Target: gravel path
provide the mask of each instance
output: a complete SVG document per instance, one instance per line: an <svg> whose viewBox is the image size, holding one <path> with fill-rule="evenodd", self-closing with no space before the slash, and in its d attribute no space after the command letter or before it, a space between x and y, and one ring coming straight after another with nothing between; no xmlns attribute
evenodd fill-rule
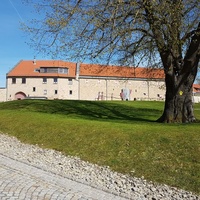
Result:
<svg viewBox="0 0 200 200"><path fill-rule="evenodd" d="M195 195L189 192L175 188L170 187L166 185L160 185L149 182L143 179L126 176L116 172L111 171L108 167L104 167L93 164L83 161L78 158L69 156L65 156L59 152L53 150L40 148L36 145L30 145L21 143L20 141L13 137L8 136L0 132L0 154L30 165L46 171L54 173L67 178L99 189L104 191L109 192L128 199L139 200L179 200L187 199L192 200L200 200L200 196Z"/></svg>

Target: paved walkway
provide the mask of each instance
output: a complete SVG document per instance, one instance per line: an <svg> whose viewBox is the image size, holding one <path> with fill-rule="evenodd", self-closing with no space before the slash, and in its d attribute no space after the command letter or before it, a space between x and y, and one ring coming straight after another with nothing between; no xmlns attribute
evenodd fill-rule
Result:
<svg viewBox="0 0 200 200"><path fill-rule="evenodd" d="M114 195L91 187L52 173L43 170L29 165L12 159L8 157L4 156L0 154L0 200L121 200L125 199Z"/></svg>

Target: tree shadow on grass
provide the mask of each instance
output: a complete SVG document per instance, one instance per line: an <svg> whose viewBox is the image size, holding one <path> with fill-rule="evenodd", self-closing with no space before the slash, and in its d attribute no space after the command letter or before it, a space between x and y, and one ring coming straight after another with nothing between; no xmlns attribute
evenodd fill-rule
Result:
<svg viewBox="0 0 200 200"><path fill-rule="evenodd" d="M159 117L161 115L160 110L155 109L143 108L134 107L134 101L132 104L124 102L124 103L113 102L99 101L89 101L67 100L24 100L22 101L16 101L0 104L0 109L8 109L25 110L35 112L39 112L53 114L58 114L72 117L73 118L78 118L91 120L108 121L118 121L125 122L123 121L130 122L136 121L143 122L155 122L155 117Z"/></svg>

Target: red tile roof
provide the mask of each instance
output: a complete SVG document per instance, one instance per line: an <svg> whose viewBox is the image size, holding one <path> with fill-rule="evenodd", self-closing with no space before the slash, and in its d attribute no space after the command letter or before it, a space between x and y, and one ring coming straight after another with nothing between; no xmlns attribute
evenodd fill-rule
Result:
<svg viewBox="0 0 200 200"><path fill-rule="evenodd" d="M200 92L200 84L193 84L193 92Z"/></svg>
<svg viewBox="0 0 200 200"><path fill-rule="evenodd" d="M92 64L81 64L80 71L80 75L83 76L91 76L110 77L116 77L121 78L119 77L126 78L149 78L160 79L164 79L164 71L160 69L152 69L137 67L138 68L132 67L113 66L100 65Z"/></svg>
<svg viewBox="0 0 200 200"><path fill-rule="evenodd" d="M75 78L76 76L76 68L77 64L75 63L63 61L55 60L45 61L47 60L39 60L34 62L29 60L30 61L22 61L17 64L7 75L7 77L41 77L70 77ZM108 66L104 65L90 64L85 64L81 63L80 66L80 70L79 74L80 76L101 77L106 77L127 78L145 78L164 79L164 71L160 69L152 69L144 68L136 67L138 68L132 67ZM41 68L39 67L55 67L66 68L70 69L68 74L54 73L40 73L34 70Z"/></svg>
<svg viewBox="0 0 200 200"><path fill-rule="evenodd" d="M43 60L35 61L35 64L34 61L20 61L7 75L7 77L47 77L75 77L76 67L76 63L60 61L61 60ZM40 73L35 70L40 68L41 67L56 67L67 68L69 69L69 73L68 74L56 73Z"/></svg>

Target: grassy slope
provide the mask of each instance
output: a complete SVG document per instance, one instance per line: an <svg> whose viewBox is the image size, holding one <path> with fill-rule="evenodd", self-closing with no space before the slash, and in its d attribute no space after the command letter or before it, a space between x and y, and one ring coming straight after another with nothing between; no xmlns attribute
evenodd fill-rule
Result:
<svg viewBox="0 0 200 200"><path fill-rule="evenodd" d="M71 155L78 156L85 160L102 165L109 165L113 170L139 177L144 176L145 179L167 184L195 192L200 194L200 123L190 124L161 124L153 122L162 114L163 102L118 102L64 101L58 100L54 101L40 100L25 100L23 101L17 101L0 103L0 130L5 133L16 136L23 142L37 144L46 148L52 148L61 151L66 154ZM195 111L196 117L200 120L200 104L195 104Z"/></svg>

